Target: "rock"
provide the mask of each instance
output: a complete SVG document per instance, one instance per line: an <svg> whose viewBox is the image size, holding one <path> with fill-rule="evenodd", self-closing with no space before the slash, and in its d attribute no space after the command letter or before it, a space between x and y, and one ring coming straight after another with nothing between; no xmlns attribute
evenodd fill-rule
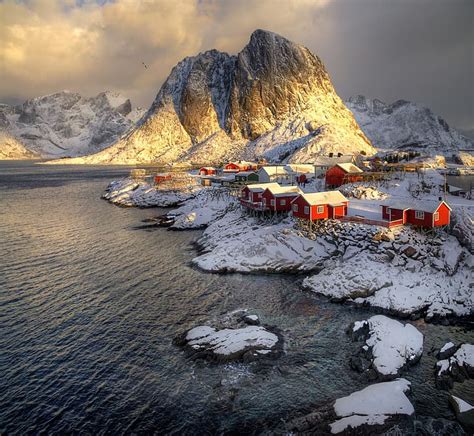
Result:
<svg viewBox="0 0 474 436"><path fill-rule="evenodd" d="M405 393L410 391L410 382L402 378L389 382L380 383L369 386L346 397L336 400L334 407L335 414L339 419L330 424L330 429L332 434L336 434L362 427L360 434L368 434L370 426L382 425L391 417L395 417L401 415L406 415L410 416L414 414L414 408Z"/></svg>
<svg viewBox="0 0 474 436"><path fill-rule="evenodd" d="M228 328L218 330L212 327L206 326L199 326L192 329L175 339L175 344L181 346L185 347L189 354L193 359L204 358L211 361L220 362L236 361L237 360L248 362L264 358L275 358L280 356L282 351L282 341L278 335L260 326L250 326L232 329Z"/></svg>
<svg viewBox="0 0 474 436"><path fill-rule="evenodd" d="M256 315L245 315L243 318L243 320L246 324L251 325L259 325L260 323L259 317Z"/></svg>
<svg viewBox="0 0 474 436"><path fill-rule="evenodd" d="M456 352L457 348L454 343L450 342L448 342L441 348L437 354L437 358L440 360L447 359L453 355Z"/></svg>
<svg viewBox="0 0 474 436"><path fill-rule="evenodd" d="M403 251L404 254L409 257L414 257L417 253L417 249L412 246L406 247Z"/></svg>
<svg viewBox="0 0 474 436"><path fill-rule="evenodd" d="M459 398L453 395L449 395L449 401L451 405L455 412L456 416L458 420L465 429L469 432L474 432L474 406Z"/></svg>
<svg viewBox="0 0 474 436"><path fill-rule="evenodd" d="M372 368L376 371L381 379L389 379L398 376L403 369L416 363L421 357L423 350L423 335L414 327L410 324L403 324L397 321L382 315L377 315L361 322L356 322L352 328L352 335L358 339L360 338L360 332L364 332L365 345L351 361L351 367L362 372Z"/></svg>
<svg viewBox="0 0 474 436"><path fill-rule="evenodd" d="M474 378L474 345L468 344L461 344L452 356L438 361L436 365L436 382L439 387L445 389L452 387L454 381L462 382L468 378Z"/></svg>

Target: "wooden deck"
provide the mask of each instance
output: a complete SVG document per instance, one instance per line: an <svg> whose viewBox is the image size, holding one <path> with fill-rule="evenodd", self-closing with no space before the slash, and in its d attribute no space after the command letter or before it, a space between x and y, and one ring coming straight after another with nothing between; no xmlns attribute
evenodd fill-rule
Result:
<svg viewBox="0 0 474 436"><path fill-rule="evenodd" d="M345 216L338 218L342 221L353 222L364 224L373 225L389 228L393 228L403 226L403 222L401 219L392 221L380 220L372 220L364 217L356 216Z"/></svg>

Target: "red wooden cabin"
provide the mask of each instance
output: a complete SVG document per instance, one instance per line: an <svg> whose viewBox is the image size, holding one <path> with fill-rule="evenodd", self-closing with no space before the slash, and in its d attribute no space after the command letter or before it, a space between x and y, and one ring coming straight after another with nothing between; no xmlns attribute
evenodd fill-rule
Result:
<svg viewBox="0 0 474 436"><path fill-rule="evenodd" d="M383 219L391 222L400 220L402 224L410 224L416 226L427 228L449 225L451 209L449 205L441 200L437 202L425 201L418 201L414 204L398 203L386 204L382 205L382 213Z"/></svg>
<svg viewBox="0 0 474 436"><path fill-rule="evenodd" d="M155 184L158 184L164 182L165 180L169 180L172 178L171 174L165 173L161 173L163 174L158 174L154 176L154 180Z"/></svg>
<svg viewBox="0 0 474 436"><path fill-rule="evenodd" d="M270 187L266 188L262 195L262 199L263 207L267 210L278 212L287 211L291 211L291 202L303 192L296 186L285 186L283 187L279 186L277 187Z"/></svg>
<svg viewBox="0 0 474 436"><path fill-rule="evenodd" d="M348 200L340 191L327 191L326 192L322 192L306 194L302 194L292 201L292 206L293 216L302 219L314 221L315 220L341 217L347 215Z"/></svg>
<svg viewBox="0 0 474 436"><path fill-rule="evenodd" d="M247 185L242 188L240 197L240 201L241 205L249 208L258 209L263 209L262 195L265 190L270 187L279 187L278 183L264 183L262 184L257 184Z"/></svg>
<svg viewBox="0 0 474 436"><path fill-rule="evenodd" d="M209 176L216 175L217 171L216 172L216 168L212 167L202 167L201 169L200 167L199 174L201 176Z"/></svg>
<svg viewBox="0 0 474 436"><path fill-rule="evenodd" d="M341 186L346 183L352 183L362 181L362 176L358 173L362 173L363 171L352 163L341 163L343 164L338 164L328 169L325 176L326 186L335 187Z"/></svg>
<svg viewBox="0 0 474 436"><path fill-rule="evenodd" d="M252 171L257 170L258 166L256 163L249 162L243 161L239 161L237 162L231 162L225 165L223 170L224 172L237 173L243 171Z"/></svg>

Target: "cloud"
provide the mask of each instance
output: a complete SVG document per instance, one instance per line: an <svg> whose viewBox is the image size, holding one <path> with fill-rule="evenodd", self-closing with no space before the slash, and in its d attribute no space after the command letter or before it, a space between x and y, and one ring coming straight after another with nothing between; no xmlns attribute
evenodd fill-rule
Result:
<svg viewBox="0 0 474 436"><path fill-rule="evenodd" d="M339 93L344 97L359 93L388 100L402 98L426 104L462 127L472 128L473 110L472 78L473 72L472 53L474 2L468 0L270 0L117 0L109 2L86 0L78 1L28 0L20 1L7 0L0 3L0 99L27 98L68 88L90 96L106 89L117 90L130 97L134 103L146 107L150 104L173 66L183 58L213 48L233 53L240 51L248 40L250 33L257 28L272 30L305 45L323 59Z"/></svg>

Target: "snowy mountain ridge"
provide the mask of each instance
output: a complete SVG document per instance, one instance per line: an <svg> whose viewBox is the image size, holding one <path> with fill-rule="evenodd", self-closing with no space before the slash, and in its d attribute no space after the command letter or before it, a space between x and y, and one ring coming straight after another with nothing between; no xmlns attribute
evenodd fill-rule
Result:
<svg viewBox="0 0 474 436"><path fill-rule="evenodd" d="M351 110L360 126L374 146L382 150L415 150L430 154L438 154L449 156L456 154L461 150L474 150L474 141L462 135L450 127L446 121L433 113L430 109L409 101L399 100L391 104L387 104L377 99L370 99L361 95L349 98L345 103L347 107Z"/></svg>
<svg viewBox="0 0 474 436"><path fill-rule="evenodd" d="M3 138L13 138L26 149L35 154L44 157L78 156L99 151L116 140L125 132L130 129L143 114L144 110L132 109L130 100L115 92L105 91L92 98L82 97L80 94L68 91L63 91L28 100L19 106L0 104L0 130L4 133ZM12 142L0 141L2 152L6 154L11 147Z"/></svg>
<svg viewBox="0 0 474 436"><path fill-rule="evenodd" d="M111 146L91 156L69 160L69 163L132 163L192 161L202 163L216 163L235 158L254 159L263 157L272 161L306 162L318 155L331 152L356 153L363 151L370 155L376 152L352 116L336 93L322 62L306 48L269 31L255 30L243 50L236 57L213 49L184 59L173 68L147 113L136 127Z"/></svg>

